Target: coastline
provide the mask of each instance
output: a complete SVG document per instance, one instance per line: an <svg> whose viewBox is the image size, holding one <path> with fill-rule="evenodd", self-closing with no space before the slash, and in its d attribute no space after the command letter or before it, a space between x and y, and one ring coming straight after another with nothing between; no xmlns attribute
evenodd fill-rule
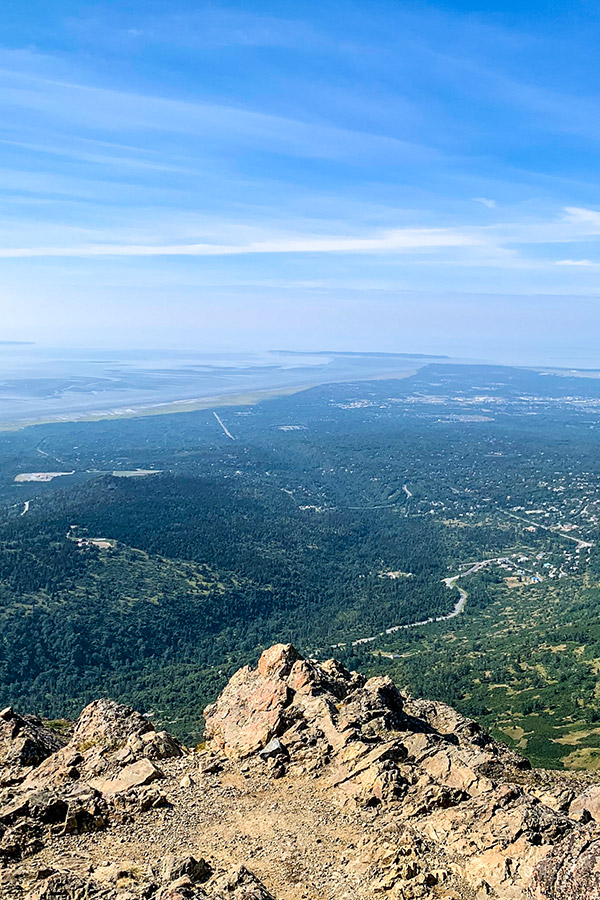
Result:
<svg viewBox="0 0 600 900"><path fill-rule="evenodd" d="M336 379L318 379L304 384L235 392L202 397L170 400L136 406L126 405L90 412L67 412L63 415L33 417L28 419L0 422L0 433L17 431L36 426L75 423L82 423L139 418L199 411L206 409L236 406L252 406L262 401L295 394L313 388L329 384L361 381L402 380L415 374L419 368L413 368L393 373L380 373L369 377Z"/></svg>

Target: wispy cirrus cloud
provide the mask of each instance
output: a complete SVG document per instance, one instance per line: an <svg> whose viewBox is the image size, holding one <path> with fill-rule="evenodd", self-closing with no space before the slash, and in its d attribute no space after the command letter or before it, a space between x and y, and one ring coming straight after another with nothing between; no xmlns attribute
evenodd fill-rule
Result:
<svg viewBox="0 0 600 900"><path fill-rule="evenodd" d="M26 56L19 67L3 65L0 52L0 106L8 113L18 110L19 118L39 126L58 125L80 132L85 129L108 136L156 133L186 135L207 140L210 146L226 141L232 151L247 145L259 146L272 154L281 153L316 159L339 159L372 164L379 160L433 157L439 154L436 150L419 142L404 139L393 133L363 128L354 128L256 110L249 107L199 99L194 101L105 87L43 74L44 59L35 58L28 68Z"/></svg>
<svg viewBox="0 0 600 900"><path fill-rule="evenodd" d="M600 212L568 207L555 217L524 221L498 221L492 224L463 223L453 227L405 227L370 229L354 225L351 232L334 231L325 220L297 220L293 229L284 216L279 231L263 215L253 220L250 209L237 220L211 216L185 215L164 208L154 223L147 221L150 211L146 211L144 218L124 216L120 228L54 226L52 243L42 240L49 230L31 222L22 232L28 243L19 244L15 233L7 228L0 229L0 258L185 257L211 257L294 254L401 256L408 257L425 253L438 264L452 264L456 258L461 265L470 260L473 266L543 267L548 265L583 266L593 265L587 258L557 260L551 257L554 245L567 244L576 245L600 235ZM387 217L394 215L392 209L385 211ZM531 256L531 248L537 248L535 256Z"/></svg>
<svg viewBox="0 0 600 900"><path fill-rule="evenodd" d="M600 210L577 207L565 207L566 220L571 223L576 227L582 227L584 231L588 232L592 234L600 233Z"/></svg>
<svg viewBox="0 0 600 900"><path fill-rule="evenodd" d="M452 229L396 229L371 236L307 235L254 241L241 244L190 243L168 244L82 244L70 247L52 246L0 248L0 258L138 256L142 257L153 256L233 256L253 254L295 254L328 253L343 254L366 253L396 253L441 248L478 246L483 241L476 236Z"/></svg>
<svg viewBox="0 0 600 900"><path fill-rule="evenodd" d="M175 0L169 6L132 0L126 7L100 3L65 18L63 5L44 4L34 22L24 6L21 21L2 30L8 48L0 49L0 258L3 274L0 298L40 337L63 333L66 319L91 334L90 296L97 310L111 309L109 337L118 321L161 319L158 337L181 326L162 310L186 295L185 315L193 318L194 304L253 311L270 289L272 305L263 320L283 323L292 306L298 306L296 321L309 328L307 309L317 320L322 297L337 326L352 306L357 338L375 326L369 308L379 289L407 312L396 316L402 330L421 317L424 334L451 292L462 291L474 298L458 330L472 341L489 336L497 292L522 297L597 293L600 188L596 182L599 102L593 73L598 34L591 28L586 57L564 21L560 31L561 66L556 66L557 44L522 12L513 21L419 5L379 4L377 16L365 5L294 7L279 4L203 3L195 6ZM425 293L437 298L426 315L419 310ZM538 315L539 330L561 327ZM519 327L507 314L511 342ZM450 312L444 321L444 335L453 324Z"/></svg>
<svg viewBox="0 0 600 900"><path fill-rule="evenodd" d="M555 264L560 266L588 268L593 267L599 265L593 262L588 259L565 259L563 260L557 260Z"/></svg>

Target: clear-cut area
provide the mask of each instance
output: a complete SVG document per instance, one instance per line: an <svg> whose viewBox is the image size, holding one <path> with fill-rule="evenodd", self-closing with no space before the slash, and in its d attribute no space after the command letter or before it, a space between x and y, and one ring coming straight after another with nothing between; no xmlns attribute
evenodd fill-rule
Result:
<svg viewBox="0 0 600 900"><path fill-rule="evenodd" d="M244 667L234 675L216 702L205 710L206 742L192 751L165 732L157 732L143 715L106 699L88 705L72 728L47 727L41 720L6 709L0 713L0 897L18 900L265 900L335 900L441 898L448 900L597 900L600 896L599 790L592 777L530 769L528 762L487 735L478 725L444 704L404 697L388 677L366 679L331 660L321 663L302 658L292 646L279 644L263 652L256 669Z"/></svg>

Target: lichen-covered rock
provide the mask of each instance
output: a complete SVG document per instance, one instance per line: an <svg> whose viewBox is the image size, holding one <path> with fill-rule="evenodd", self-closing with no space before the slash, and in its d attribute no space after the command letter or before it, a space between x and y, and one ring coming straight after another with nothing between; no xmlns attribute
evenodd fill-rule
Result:
<svg viewBox="0 0 600 900"><path fill-rule="evenodd" d="M536 867L527 894L527 900L598 900L600 896L600 828L591 825L572 830L568 836L554 847Z"/></svg>
<svg viewBox="0 0 600 900"><path fill-rule="evenodd" d="M600 825L600 785L590 785L586 789L571 800L568 809L569 817L576 819L585 818L586 813Z"/></svg>
<svg viewBox="0 0 600 900"><path fill-rule="evenodd" d="M290 644L278 644L263 653L256 669L246 666L236 673L206 714L206 748L188 754L165 732L156 732L144 716L109 700L96 701L84 710L69 741L26 770L26 776L0 790L0 897L14 900L272 900L272 893L283 896L408 900L443 897L458 900L600 900L600 826L592 821L600 788L567 773L530 772L521 757L495 741L474 722L442 703L405 698L388 677L364 678L333 661L304 660ZM243 865L248 859L256 870L259 879ZM5 723L14 722L14 713L5 711ZM61 855L61 840L73 853ZM312 884L319 861L320 882ZM34 860L44 860L36 875Z"/></svg>
<svg viewBox="0 0 600 900"><path fill-rule="evenodd" d="M21 716L10 707L0 711L0 787L18 784L37 766L66 743L66 739L61 738L57 733L46 727L38 717L29 715Z"/></svg>

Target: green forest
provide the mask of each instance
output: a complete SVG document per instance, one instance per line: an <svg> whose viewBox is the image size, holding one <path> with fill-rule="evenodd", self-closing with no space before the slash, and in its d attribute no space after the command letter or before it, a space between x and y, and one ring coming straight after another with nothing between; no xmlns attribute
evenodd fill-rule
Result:
<svg viewBox="0 0 600 900"><path fill-rule="evenodd" d="M238 666L254 660L273 641L293 641L304 654L336 657L366 672L390 672L408 692L451 702L539 764L588 768L600 765L600 552L596 544L600 506L600 458L593 397L570 402L575 386L492 369L428 366L411 379L324 386L252 406L220 410L234 439L225 436L210 411L116 421L38 426L0 436L0 703L52 717L73 716L93 697L109 696L132 703L191 743L202 738L202 710ZM450 615L459 597L458 585L468 593L465 610L454 618L394 631L390 628ZM45 483L15 480L22 472L74 472ZM138 469L155 471L147 477L132 475Z"/></svg>

